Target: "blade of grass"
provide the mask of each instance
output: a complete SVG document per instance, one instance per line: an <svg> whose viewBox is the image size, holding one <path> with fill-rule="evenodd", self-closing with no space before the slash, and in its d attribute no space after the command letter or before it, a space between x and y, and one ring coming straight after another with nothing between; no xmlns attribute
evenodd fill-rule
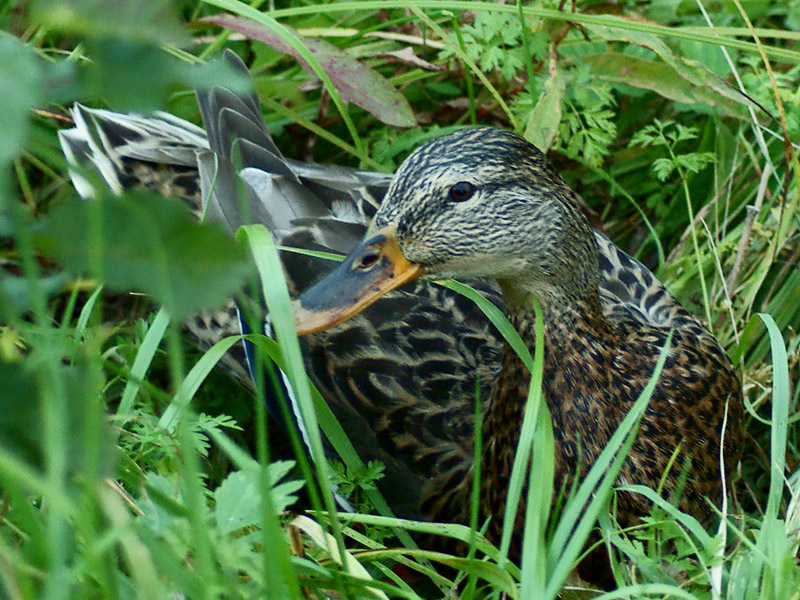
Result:
<svg viewBox="0 0 800 600"><path fill-rule="evenodd" d="M616 590L595 597L594 600L613 600L619 598L625 599L634 598L640 598L644 596L654 596L666 598L682 598L688 600L697 600L697 596L676 586L659 583L647 583L622 587Z"/></svg>
<svg viewBox="0 0 800 600"><path fill-rule="evenodd" d="M164 412L159 420L158 427L169 432L174 432L178 424L180 408L187 406L198 390L204 380L229 349L245 336L229 336L218 342L203 354L181 383L173 398L172 402ZM158 327L166 327L166 323L160 323ZM163 317L168 320L165 312ZM154 321L151 331L156 322ZM161 311L157 317L162 315Z"/></svg>
<svg viewBox="0 0 800 600"><path fill-rule="evenodd" d="M426 521L419 521L374 515L351 513L339 513L339 519L345 523L357 523L382 527L398 527L414 532L431 535L440 535L468 543L472 534L469 526L451 523L438 523ZM495 561L499 555L498 550L480 534L475 537L476 549ZM513 566L510 572L514 573Z"/></svg>
<svg viewBox="0 0 800 600"><path fill-rule="evenodd" d="M346 570L361 580L372 582L372 578L364 566L356 560L350 552L346 552L343 554L338 553L336 546L336 541L326 532L322 528L319 523L306 516L300 515L293 520L291 526L299 528L309 536L319 547L324 549L330 554L332 559L340 565L347 564ZM385 593L372 587L365 585L365 590L378 597L387 600L388 598Z"/></svg>
<svg viewBox="0 0 800 600"><path fill-rule="evenodd" d="M90 296L82 309L77 322L74 339L77 341L83 338L85 335L89 320L96 304L101 295L103 290L103 286L98 286Z"/></svg>
<svg viewBox="0 0 800 600"><path fill-rule="evenodd" d="M542 311L538 300L534 296L535 328L535 342L533 364L527 400L508 488L500 549L500 567L505 563L515 533L519 502L523 491L528 462L531 461L531 478L528 483L528 511L526 515L522 554L525 560L522 580L524 597L533 598L544 589L546 563L542 562L544 547L538 544L543 540L552 499L554 454L552 440L552 419L548 408L543 399L542 384L544 352L544 324ZM544 443L541 455L533 459L536 436ZM528 348L524 345L524 354L519 358L525 362L531 359ZM528 568L530 557L536 557L537 561ZM543 489L549 481L551 487ZM543 420L548 424L539 424Z"/></svg>
<svg viewBox="0 0 800 600"><path fill-rule="evenodd" d="M479 522L480 514L480 485L482 474L481 458L483 454L482 404L480 396L480 377L476 377L473 407L474 438L473 443L473 463L470 499L469 526L472 534L470 538L467 559L475 558L477 534L480 526ZM475 588L477 581L474 573L470 573L464 591L464 597L469 598L475 595Z"/></svg>
<svg viewBox="0 0 800 600"><path fill-rule="evenodd" d="M38 346L31 358L38 363L37 375L43 426L43 438L48 442L44 445L45 487L43 494L48 500L72 497L67 485L69 447L68 426L69 420L66 384L61 370L62 358L58 345L45 343ZM48 334L55 335L47 308L47 300L41 284L42 276L36 256L31 231L26 225L22 205L9 190L10 183L0 168L0 198L9 200L0 205L9 220L23 269L31 294L34 320L40 336L47 340ZM45 579L43 598L50 600L66 599L71 580L69 566L73 546L70 542L71 527L62 503L56 501L45 517L49 552L48 573Z"/></svg>
<svg viewBox="0 0 800 600"><path fill-rule="evenodd" d="M476 106L474 88L472 69L465 69L465 76L467 87L467 92L469 103L469 109L470 125L477 126ZM453 15L451 19L451 23L460 49L462 54L466 56L467 51L462 34L458 20Z"/></svg>
<svg viewBox="0 0 800 600"><path fill-rule="evenodd" d="M198 597L210 600L216 597L216 591L219 587L222 577L219 571L219 562L215 555L215 548L208 524L211 518L206 500L206 491L203 485L203 473L190 428L190 419L187 414L190 409L186 404L179 404L178 419L175 436L182 449L178 463L178 471L180 478L180 489L187 509L191 517L188 521L189 538L193 564L197 573L202 573L204 585L200 587ZM269 493L262 496L268 497Z"/></svg>
<svg viewBox="0 0 800 600"><path fill-rule="evenodd" d="M768 500L765 515L765 520L777 518L779 508L784 489L789 406L790 399L789 384L788 358L784 341L781 333L774 320L769 314L759 313L757 315L765 325L769 334L773 367L772 390L772 418L770 464L770 483Z"/></svg>
<svg viewBox="0 0 800 600"><path fill-rule="evenodd" d="M552 505L555 460L552 421L547 418L538 418L534 439L525 519L521 563L525 567L522 572L521 597L526 599L535 600L544 597L548 575L546 570L547 562L547 548L545 539Z"/></svg>
<svg viewBox="0 0 800 600"><path fill-rule="evenodd" d="M149 549L137 535L136 530L132 525L132 518L129 512L116 495L104 488L102 496L102 504L105 515L118 531L118 541L132 578L136 592L140 597L157 598L167 597L167 591L162 584L159 575L159 571Z"/></svg>
<svg viewBox="0 0 800 600"><path fill-rule="evenodd" d="M672 39L690 41L736 49L752 54L759 54L759 47L754 43L723 35L713 28L687 27L675 27L657 24L650 20L638 20L616 15L566 11L527 6L522 11L527 16L560 22L572 22L587 26L609 27L627 31L648 33ZM338 2L324 6L316 5L278 9L271 13L273 18L280 19L292 16L311 15L344 12L401 8L407 7L409 0L359 0ZM487 11L495 13L514 13L518 10L515 3L503 4L466 0L414 0L413 6L419 10L480 11ZM764 46L764 51L768 56L794 64L800 62L800 52L778 46ZM734 35L746 35L742 32L737 30Z"/></svg>
<svg viewBox="0 0 800 600"><path fill-rule="evenodd" d="M677 522L681 524L688 531L699 541L701 545L706 546L711 543L712 539L708 533L694 517L681 511L655 492L650 488L640 485L625 485L617 488L620 491L626 491L642 495L664 511Z"/></svg>
<svg viewBox="0 0 800 600"><path fill-rule="evenodd" d="M528 462L532 453L534 457L531 467L531 482L536 481L536 485L528 485L528 513L526 517L526 529L522 544L524 565L535 565L523 571L523 596L529 598L539 597L545 583L545 567L544 554L543 539L552 500L554 453L552 439L552 421L549 410L544 402L541 385L543 373L544 345L544 329L542 312L538 300L534 298L536 337L533 358L518 333L499 309L471 287L456 281L449 280L438 283L463 295L474 301L500 332L531 373L531 381L514 462L509 481L498 562L501 567L506 565L515 529L517 512L524 485ZM541 450L538 456L533 450L535 437L540 438Z"/></svg>
<svg viewBox="0 0 800 600"><path fill-rule="evenodd" d="M156 315L146 333L138 350L131 369L129 378L122 395L116 415L119 420L117 423L118 427L123 427L131 415L135 398L139 390L140 382L144 380L151 363L163 339L170 321L165 309L161 308ZM80 317L84 316L85 308Z"/></svg>
<svg viewBox="0 0 800 600"><path fill-rule="evenodd" d="M240 228L236 237L249 245L260 276L263 293L277 339L283 353L285 362L284 368L294 390L303 420L306 426L310 449L319 481L324 507L332 516L331 527L340 555L344 555L345 548L332 491L329 484L330 480L329 468L324 452L318 422L314 411L312 397L294 324L294 317L277 249L267 229L261 225L248 225Z"/></svg>
<svg viewBox="0 0 800 600"><path fill-rule="evenodd" d="M279 368L284 368L284 358L277 343L272 339L260 334L228 336L207 350L190 371L178 389L171 404L164 412L159 422L159 427L173 432L177 423L179 407L189 403L201 385L219 361L232 346L244 339L260 347ZM311 390L315 410L320 426L326 437L345 464L354 469L358 469L364 465L355 449L333 413L313 384ZM392 511L378 489L366 489L366 495L382 516L392 517ZM416 548L415 542L403 529L395 528L395 534L408 548ZM245 455L237 454L234 458L232 447L228 444L223 444L229 456L242 469Z"/></svg>

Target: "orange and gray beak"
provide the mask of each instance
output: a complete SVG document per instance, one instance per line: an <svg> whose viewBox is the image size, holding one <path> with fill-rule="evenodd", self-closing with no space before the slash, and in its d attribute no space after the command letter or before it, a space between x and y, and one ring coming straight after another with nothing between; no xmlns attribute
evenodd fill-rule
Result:
<svg viewBox="0 0 800 600"><path fill-rule="evenodd" d="M424 271L423 267L406 259L399 246L395 233L395 226L389 226L370 235L355 248L338 268L301 294L293 303L297 333L303 335L327 329L357 314L388 292L421 276Z"/></svg>

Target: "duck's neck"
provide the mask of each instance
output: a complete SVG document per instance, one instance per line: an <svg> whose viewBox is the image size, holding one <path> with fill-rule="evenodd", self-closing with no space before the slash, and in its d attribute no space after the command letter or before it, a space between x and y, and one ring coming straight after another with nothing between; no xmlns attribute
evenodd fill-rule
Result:
<svg viewBox="0 0 800 600"><path fill-rule="evenodd" d="M503 293L506 316L532 352L535 342L535 316L534 303L537 299L542 309L544 325L546 346L551 346L562 341L565 336L570 337L575 330L581 326L601 329L605 324L599 300L599 290L593 278L586 278L582 285L573 285L569 287L528 286L522 281L498 280Z"/></svg>
<svg viewBox="0 0 800 600"><path fill-rule="evenodd" d="M585 350L584 345L602 344L611 339L612 333L602 315L597 288L590 288L581 294L552 292L536 294L543 311L545 346L545 380L543 384L545 399L553 412L554 404L569 399L553 397L559 394L551 389L561 377L570 376L572 358L577 356L580 361L592 361L591 355L580 356ZM515 456L530 383L530 373L513 349L507 346L503 354L500 374L492 391L489 407L484 419L483 438L486 442L483 455L482 470L484 474L499 473L510 473ZM509 319L533 356L535 349L535 313L532 293L522 286L500 281ZM505 490L493 484L491 478L484 476L482 480L482 495L485 513L493 516L493 521L501 523L505 508Z"/></svg>

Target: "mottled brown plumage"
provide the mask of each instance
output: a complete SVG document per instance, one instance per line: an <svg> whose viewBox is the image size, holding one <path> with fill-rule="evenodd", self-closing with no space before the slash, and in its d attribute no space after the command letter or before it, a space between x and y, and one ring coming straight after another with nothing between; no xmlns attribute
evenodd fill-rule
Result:
<svg viewBox="0 0 800 600"><path fill-rule="evenodd" d="M720 445L723 412L728 404L728 428L722 453L728 472L738 458L741 412L740 385L727 356L710 333L673 298L649 270L590 227L578 208L576 197L536 148L513 134L492 129L465 130L432 141L413 153L391 181L381 175L286 162L271 142L253 96L239 98L221 89L199 95L212 149L196 146L210 214L233 229L241 222L231 152L237 143L244 168L241 172L257 219L267 224L283 245L346 252L363 237L349 263L350 277L387 263L381 244L391 237L406 260L424 269L426 276L390 293L347 322L305 338L304 351L309 374L331 406L364 459L380 459L388 465L381 489L395 511L403 516L466 522L472 467L472 406L477 381L483 400L482 513L492 518L489 536L497 541L530 375L473 303L429 281L435 277L465 277L504 312L533 353L533 294L542 302L545 320L544 396L554 419L557 485L585 474L649 379L669 331L673 336L669 357L618 481L658 487L674 449L680 446L679 459L668 473L662 493L671 495L686 460L692 461L679 506L707 524L721 498ZM330 263L294 254L282 256L291 290L302 293L299 306L308 314L325 301L341 274L310 285L333 267ZM648 502L634 495L619 495L618 518L627 526L649 510ZM192 331L212 341L232 318L207 318ZM474 187L466 199L450 190L465 181ZM116 137L131 140L125 124L116 121ZM121 151L120 169L130 173L130 157ZM93 117L98 128L111 126ZM135 160L162 160L134 155Z"/></svg>
<svg viewBox="0 0 800 600"><path fill-rule="evenodd" d="M740 384L728 358L711 334L676 302L647 269L595 234L580 210L577 198L535 147L513 134L491 129L464 130L430 142L411 155L398 171L363 243L339 269L299 298L300 326L323 304L326 287L339 297L339 280L356 287L359 269L370 270L376 261L393 259L382 249L391 237L405 259L423 269L427 277L489 277L497 279L503 293L506 314L532 353L534 344L533 296L542 303L545 327L544 396L552 415L556 446L556 482L560 485L586 473L650 379L670 330L673 338L665 365L640 426L639 433L619 476L619 482L648 485L670 497L685 467L688 475L680 500L681 508L708 524L722 495L721 457L729 473L739 455L741 411ZM505 491L518 440L531 375L513 350L506 348L484 414L481 495L483 517L492 517L488 537L498 541L505 507ZM425 490L424 512L433 519L468 520L470 471L448 469ZM649 502L638 495L621 494L616 514L628 526L649 511ZM728 423L724 446L720 449L723 415L728 406ZM678 447L678 459L669 471L668 465ZM464 186L473 190L464 200ZM471 442L464 438L464 454Z"/></svg>

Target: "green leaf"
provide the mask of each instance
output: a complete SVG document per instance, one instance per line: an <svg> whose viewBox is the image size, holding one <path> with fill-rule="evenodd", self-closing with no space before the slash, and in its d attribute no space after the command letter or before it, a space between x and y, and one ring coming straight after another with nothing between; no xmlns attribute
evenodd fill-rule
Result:
<svg viewBox="0 0 800 600"><path fill-rule="evenodd" d="M219 307L243 285L251 269L246 253L217 226L196 223L179 203L145 193L132 193L122 198L110 197L94 202L74 201L65 203L53 211L36 236L40 249L76 273L85 273L105 282L109 287L120 291L139 290L151 295L167 309L174 318L180 318L202 309Z"/></svg>
<svg viewBox="0 0 800 600"><path fill-rule="evenodd" d="M18 363L9 363L1 362L0 367L0 380L4 381L0 389L0 445L3 449L11 451L18 457L35 464L41 461L40 435L39 391L34 376Z"/></svg>
<svg viewBox="0 0 800 600"><path fill-rule="evenodd" d="M665 181L671 174L674 170L675 166L675 162L667 158L659 158L654 161L652 165L653 170L660 181Z"/></svg>
<svg viewBox="0 0 800 600"><path fill-rule="evenodd" d="M0 275L0 320L10 320L23 314L33 308L33 296L29 279L22 277ZM52 276L42 277L38 283L43 293L49 297L62 291L69 278L66 274L60 273Z"/></svg>
<svg viewBox="0 0 800 600"><path fill-rule="evenodd" d="M624 55L618 55L619 64L594 64L595 57L587 56L581 57L592 65L594 74L607 80L652 90L666 98L683 102L717 107L734 117L746 117L746 107L758 108L752 101L724 79L708 69L705 65L709 56L719 55L714 52L706 52L702 63L675 55L663 39L651 33L640 31L626 31L620 28L595 27L590 25L591 30L607 40L623 41L646 48L659 56L663 63ZM595 56L603 63L605 54Z"/></svg>
<svg viewBox="0 0 800 600"><path fill-rule="evenodd" d="M220 485L214 493L216 505L215 515L219 531L226 534L261 523L261 486L262 478L259 472L260 467L252 467L248 469L231 473ZM280 461L269 464L268 474L271 484L272 504L277 514L281 514L298 499L292 494L303 486L303 481L290 481L277 483L285 477L294 465L294 461Z"/></svg>
<svg viewBox="0 0 800 600"><path fill-rule="evenodd" d="M35 355L18 362L0 362L0 446L36 468L41 466L45 455L45 444L53 442L44 437L42 406L51 400L50 393L55 393L41 377L42 372L41 357ZM110 432L104 423L100 424L99 439L88 440L87 433L98 426L97 420L104 418L98 401L104 381L98 367L78 358L72 360L72 364L58 368L57 375L61 381L67 404L69 418L63 429L67 432L63 449L68 457L66 462L71 472L80 472L88 468L92 471L99 469L101 473L110 473L114 454L111 450L111 439ZM51 338L48 343L56 341Z"/></svg>
<svg viewBox="0 0 800 600"><path fill-rule="evenodd" d="M260 522L260 496L258 474L255 478L242 471L237 471L229 475L215 491L214 496L216 503L215 515L219 531L223 534L228 534L246 527L253 526Z"/></svg>
<svg viewBox="0 0 800 600"><path fill-rule="evenodd" d="M676 157L676 162L684 169L689 172L694 173L698 172L704 168L707 165L715 162L715 157L713 153L707 152L700 153L690 153Z"/></svg>
<svg viewBox="0 0 800 600"><path fill-rule="evenodd" d="M186 511L175 483L163 475L153 472L149 472L144 475L146 495L138 500L137 504L142 511L141 521L157 535L166 535L176 518L186 516Z"/></svg>
<svg viewBox="0 0 800 600"><path fill-rule="evenodd" d="M539 98L534 108L530 113L527 122L524 137L545 153L549 150L557 133L562 113L562 101L565 89L565 82L559 71L555 71L546 81L544 92Z"/></svg>
<svg viewBox="0 0 800 600"><path fill-rule="evenodd" d="M250 92L249 81L244 77L236 73L222 61L215 61L201 65L191 65L165 53L161 48L152 45L116 39L100 39L87 42L88 50L93 59L89 66L81 72L81 78L91 96L103 96L107 103L118 110L146 111L162 107L167 97L178 84L198 88L223 85L235 92Z"/></svg>
<svg viewBox="0 0 800 600"><path fill-rule="evenodd" d="M8 162L20 154L29 134L29 111L42 102L43 94L39 64L32 52L15 38L0 32L0 107L0 166Z"/></svg>
<svg viewBox="0 0 800 600"><path fill-rule="evenodd" d="M701 103L719 108L729 115L741 118L745 112L744 96L738 101L720 93L719 89L723 84L714 74L706 73L706 79L695 81L687 79L672 65L615 52L583 56L582 60L591 66L593 75L603 81L628 85L641 89L651 90L667 99L688 104Z"/></svg>

